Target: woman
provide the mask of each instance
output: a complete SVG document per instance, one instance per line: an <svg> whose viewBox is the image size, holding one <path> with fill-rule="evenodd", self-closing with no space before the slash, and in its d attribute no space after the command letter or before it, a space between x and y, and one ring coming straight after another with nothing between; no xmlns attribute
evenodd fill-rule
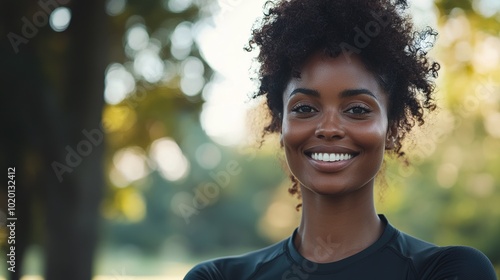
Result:
<svg viewBox="0 0 500 280"><path fill-rule="evenodd" d="M431 28L417 33L405 13L406 2L391 0L282 0L269 4L261 25L254 30L248 50L258 48L259 76L260 88L254 97L264 96L272 118L264 132L278 133L294 183L290 191L302 198L302 218L300 224L291 237L267 248L241 256L222 258L199 264L186 275L186 280L203 279L381 279L385 280L418 279L497 279L491 263L481 252L473 248L457 246L441 247L416 239L392 227L384 216L376 214L373 195L374 180L381 167L386 152L403 158L402 141L416 123L424 124L424 111L432 111L436 106L433 98L434 82L440 65L427 58L426 45L436 34Z"/></svg>

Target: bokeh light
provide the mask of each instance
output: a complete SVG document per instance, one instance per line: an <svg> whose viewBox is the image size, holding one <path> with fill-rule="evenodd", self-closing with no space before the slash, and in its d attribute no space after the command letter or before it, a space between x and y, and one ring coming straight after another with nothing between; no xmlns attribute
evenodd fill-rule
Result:
<svg viewBox="0 0 500 280"><path fill-rule="evenodd" d="M120 176L120 179L116 178L117 177L112 178L115 183L124 181L120 181L121 178L125 179L128 184L132 182L143 178L148 175L150 171L147 162L147 158L143 149L139 147L128 147L117 151L113 157L113 165L117 172L113 175ZM123 184L118 183L117 186L123 186Z"/></svg>
<svg viewBox="0 0 500 280"><path fill-rule="evenodd" d="M175 13L180 13L184 11L189 8L192 4L192 0L163 0L163 7Z"/></svg>
<svg viewBox="0 0 500 280"><path fill-rule="evenodd" d="M445 163L441 165L440 165L437 171L437 178L436 178L439 185L444 188L451 188L456 183L459 171L456 165L451 163Z"/></svg>
<svg viewBox="0 0 500 280"><path fill-rule="evenodd" d="M135 57L134 62L134 71L143 78L147 81L151 83L155 83L162 79L164 74L164 65L159 55L156 51L149 49L145 49L138 52Z"/></svg>
<svg viewBox="0 0 500 280"><path fill-rule="evenodd" d="M125 10L127 1L125 0L107 0L105 5L106 13L111 16L116 16L120 14Z"/></svg>
<svg viewBox="0 0 500 280"><path fill-rule="evenodd" d="M162 176L166 179L170 181L176 181L182 179L188 175L190 165L188 159L184 155L182 151L178 145L173 139L164 137L156 140L151 144L149 152L151 158L156 162L158 170Z"/></svg>
<svg viewBox="0 0 500 280"><path fill-rule="evenodd" d="M486 17L491 17L493 16L500 11L500 1L494 0L474 0L472 2L474 10Z"/></svg>
<svg viewBox="0 0 500 280"><path fill-rule="evenodd" d="M213 169L218 166L221 160L222 156L220 149L215 145L211 143L204 143L197 148L195 153L196 159L198 163L202 168L207 169Z"/></svg>
<svg viewBox="0 0 500 280"><path fill-rule="evenodd" d="M182 72L180 86L182 92L188 96L193 96L199 93L203 88L205 84L205 80L203 77L204 72L204 68L203 64L199 58L193 57L188 57L183 61L181 66Z"/></svg>
<svg viewBox="0 0 500 280"><path fill-rule="evenodd" d="M193 23L184 21L177 25L174 31L171 36L171 52L174 57L179 60L182 60L189 56L193 42L193 37L191 32L192 24Z"/></svg>
<svg viewBox="0 0 500 280"><path fill-rule="evenodd" d="M135 88L135 80L131 73L125 69L123 65L115 63L108 66L105 75L105 87L104 96L107 103L112 105L117 104L124 100Z"/></svg>
<svg viewBox="0 0 500 280"><path fill-rule="evenodd" d="M147 47L149 39L149 35L144 25L142 24L136 24L128 29L126 36L126 40L127 46L136 51L139 51Z"/></svg>
<svg viewBox="0 0 500 280"><path fill-rule="evenodd" d="M70 23L71 19L71 11L69 8L63 7L59 7L55 9L51 13L50 17L49 22L52 29L57 32L61 32L67 29Z"/></svg>

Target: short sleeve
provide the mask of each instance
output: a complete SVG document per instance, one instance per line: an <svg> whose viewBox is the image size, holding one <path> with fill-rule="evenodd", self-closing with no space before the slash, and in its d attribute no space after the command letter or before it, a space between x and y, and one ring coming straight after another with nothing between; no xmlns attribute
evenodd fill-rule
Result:
<svg viewBox="0 0 500 280"><path fill-rule="evenodd" d="M470 247L460 246L453 246L445 249L433 263L427 271L427 276L422 277L422 279L437 280L498 280L492 264L488 258L483 253L476 249Z"/></svg>

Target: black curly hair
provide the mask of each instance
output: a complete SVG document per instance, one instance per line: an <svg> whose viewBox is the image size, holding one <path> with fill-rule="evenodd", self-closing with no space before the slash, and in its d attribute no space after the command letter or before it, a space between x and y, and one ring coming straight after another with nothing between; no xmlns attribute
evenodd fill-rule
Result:
<svg viewBox="0 0 500 280"><path fill-rule="evenodd" d="M270 123L264 128L263 135L281 131L283 107L282 94L291 77L299 77L302 64L314 53L320 51L332 57L345 55L348 60L353 55L359 56L367 68L375 74L381 86L389 96L389 110L388 115L389 125L397 129L394 146L391 151L399 157L405 156L402 150L402 142L406 135L416 124L420 125L424 124L424 111L433 111L436 107L433 94L440 65L428 58L427 52L432 46L437 34L432 28L428 27L420 31L415 30L411 19L406 12L408 8L407 2L402 0L279 0L266 2L264 16L259 24L254 27L248 44L245 49L249 52L258 49L257 61L260 66L257 72L260 88L251 98L265 97L271 118ZM291 178L295 185L290 189L290 193L300 195L295 178Z"/></svg>

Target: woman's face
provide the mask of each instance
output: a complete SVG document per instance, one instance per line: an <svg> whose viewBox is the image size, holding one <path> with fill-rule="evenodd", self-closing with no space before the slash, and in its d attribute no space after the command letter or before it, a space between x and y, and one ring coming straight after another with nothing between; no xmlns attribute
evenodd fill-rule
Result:
<svg viewBox="0 0 500 280"><path fill-rule="evenodd" d="M306 61L300 73L300 78L291 78L283 94L284 108L281 137L288 165L292 173L304 187L316 193L328 195L341 195L358 190L366 186L373 186L374 179L382 164L388 133L388 97L382 90L372 73L368 71L358 57L351 57L348 62L343 55L333 58L316 53Z"/></svg>

